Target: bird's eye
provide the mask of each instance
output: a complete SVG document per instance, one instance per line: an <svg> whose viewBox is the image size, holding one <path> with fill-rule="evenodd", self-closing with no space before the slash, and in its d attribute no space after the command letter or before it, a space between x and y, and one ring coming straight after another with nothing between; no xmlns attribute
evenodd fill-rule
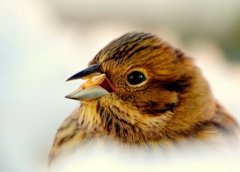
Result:
<svg viewBox="0 0 240 172"><path fill-rule="evenodd" d="M127 79L129 83L129 84L133 85L137 85L143 82L144 80L145 82L146 77L145 76L142 72L138 71L134 71L132 72L128 75Z"/></svg>

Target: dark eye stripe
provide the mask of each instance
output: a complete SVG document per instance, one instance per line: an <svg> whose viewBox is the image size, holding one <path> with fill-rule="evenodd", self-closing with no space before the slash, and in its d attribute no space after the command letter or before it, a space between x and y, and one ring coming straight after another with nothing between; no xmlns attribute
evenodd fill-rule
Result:
<svg viewBox="0 0 240 172"><path fill-rule="evenodd" d="M182 76L179 80L168 82L162 85L164 89L168 90L169 91L174 91L178 93L183 93L187 87L188 88L190 85L191 87L191 82L192 78L188 76Z"/></svg>

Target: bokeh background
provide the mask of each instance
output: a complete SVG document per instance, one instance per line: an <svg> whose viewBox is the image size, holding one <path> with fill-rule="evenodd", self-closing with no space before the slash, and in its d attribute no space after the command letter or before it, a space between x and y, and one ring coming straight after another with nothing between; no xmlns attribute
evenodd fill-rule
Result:
<svg viewBox="0 0 240 172"><path fill-rule="evenodd" d="M113 39L129 31L142 31L153 32L173 45L180 48L194 58L211 84L214 94L240 122L240 90L240 0L234 0L150 0L146 1L134 0L130 1L126 0L99 0L10 0L0 0L0 87L1 91L0 102L0 172L25 172L46 171L47 155L57 128L66 116L77 106L78 102L64 99L65 95L77 87L80 82L65 83L65 79L86 66L88 61L106 44ZM140 171L182 171L240 171L240 157L239 152L234 155L222 153L216 156L207 158L193 154L177 158L152 165L129 161L120 162L116 159L98 155L93 159L89 158L79 163L78 171L97 171L105 170L125 171L134 169Z"/></svg>

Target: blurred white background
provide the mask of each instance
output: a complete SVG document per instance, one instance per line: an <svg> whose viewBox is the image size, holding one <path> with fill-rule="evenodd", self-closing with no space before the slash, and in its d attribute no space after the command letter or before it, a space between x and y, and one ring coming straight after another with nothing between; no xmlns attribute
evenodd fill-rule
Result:
<svg viewBox="0 0 240 172"><path fill-rule="evenodd" d="M134 0L130 1L124 0L101 1L93 0L84 1L80 0L1 0L0 5L0 59L1 95L0 101L1 105L0 114L0 172L26 172L45 171L48 153L57 128L63 120L79 103L65 99L65 95L77 87L79 83L65 83L65 79L86 66L89 60L104 46L113 39L129 31L142 31L153 32L173 45L180 48L188 54L196 59L197 64L202 68L203 72L210 82L215 95L236 118L240 121L240 108L239 104L240 90L240 0L204 0L200 1L188 0L152 0L144 1ZM240 171L240 156L222 153L217 156L203 157L199 158L198 155L184 156L179 159L175 158L160 165L156 163L152 166L136 162L130 162L130 166L111 157L98 155L93 160L88 158L83 162L79 164L83 171L99 170L105 168L105 170L126 170L134 169L145 171L163 170L168 171L192 170L199 171Z"/></svg>

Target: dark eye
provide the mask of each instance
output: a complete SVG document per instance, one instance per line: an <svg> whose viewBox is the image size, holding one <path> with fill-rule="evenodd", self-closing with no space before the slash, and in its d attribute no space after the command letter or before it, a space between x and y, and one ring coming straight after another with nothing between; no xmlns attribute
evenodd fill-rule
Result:
<svg viewBox="0 0 240 172"><path fill-rule="evenodd" d="M144 74L142 72L138 71L134 71L130 73L127 78L129 83L129 84L134 85L136 85L142 83L146 78Z"/></svg>

